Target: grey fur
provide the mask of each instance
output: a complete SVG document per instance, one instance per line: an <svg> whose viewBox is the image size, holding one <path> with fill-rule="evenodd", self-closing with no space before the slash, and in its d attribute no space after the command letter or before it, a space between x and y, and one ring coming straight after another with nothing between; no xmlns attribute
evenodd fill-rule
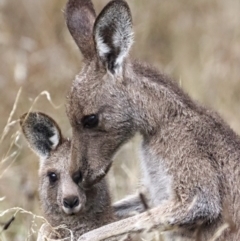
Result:
<svg viewBox="0 0 240 241"><path fill-rule="evenodd" d="M24 134L31 148L39 155L39 153L44 153L40 160L39 175L39 195L44 215L52 227L56 227L63 224L73 232L75 241L81 234L111 222L115 220L111 206L111 201L106 181L104 179L89 190L84 190L81 185L74 182L73 177L75 172L80 170L75 170L74 173L70 170L70 151L71 141L64 139L60 133L60 129L54 120L45 114L38 112L31 112L22 116L21 121L21 126ZM70 237L70 232L65 229L58 229L58 235L51 230L47 224L41 231L49 238L65 238ZM51 133L52 128L59 130L59 139L57 145L50 152L48 145L49 133ZM79 205L73 209L64 207L63 203L64 199L73 196L77 197L79 200ZM56 173L59 179L53 184L50 183L48 176L50 172ZM39 132L37 127L41 124L41 130L46 130ZM38 241L45 240L40 234Z"/></svg>
<svg viewBox="0 0 240 241"><path fill-rule="evenodd" d="M82 236L79 240L101 240L110 236L130 232L137 232L147 228L151 223L151 217L154 221L154 226L163 231L175 226L179 231L170 232L166 235L169 240L197 240L205 241L211 238L221 225L228 221L229 226L217 240L222 241L240 241L240 168L239 164L240 156L240 139L222 119L216 113L205 108L191 100L187 94L182 91L176 83L150 66L129 59L127 55L132 41L126 41L129 45L122 48L126 50L120 66L112 65L110 60L101 58L98 47L91 61L87 61L82 70L73 83L68 99L67 111L73 133L71 160L73 166L83 169L84 180L82 184L88 186L99 181L106 173L111 165L113 154L138 131L143 137L141 161L143 181L146 191L145 195L149 200L151 215L146 212L117 222L93 231ZM108 32L113 32L120 31L124 34L124 23L120 19L119 9L125 9L124 16L131 14L124 0L114 0L109 3L100 15ZM98 116L99 121L98 126L90 129L83 126L81 120L92 113ZM115 19L122 26L111 27L112 23L108 22L109 18L103 16L106 12L113 15ZM110 46L111 39L107 39L105 43ZM128 40L130 35L128 30L125 36ZM97 39L93 33L93 38L97 46ZM98 27L98 18L94 24ZM115 55L115 60L120 56ZM128 22L125 28L129 28ZM232 232L234 226L236 231Z"/></svg>

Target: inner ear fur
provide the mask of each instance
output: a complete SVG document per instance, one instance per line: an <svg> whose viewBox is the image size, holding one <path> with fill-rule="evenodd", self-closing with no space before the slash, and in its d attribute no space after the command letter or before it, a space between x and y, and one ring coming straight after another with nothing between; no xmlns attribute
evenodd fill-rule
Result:
<svg viewBox="0 0 240 241"><path fill-rule="evenodd" d="M132 18L130 10L128 5L125 1L121 0L114 0L108 3L96 19L93 32L96 51L100 59L109 71L114 74L121 71L123 64L124 60L128 54L132 45L133 41Z"/></svg>
<svg viewBox="0 0 240 241"><path fill-rule="evenodd" d="M20 125L22 129L24 135L31 149L39 156L44 159L48 157L49 157L51 151L57 148L62 142L63 138L61 132L61 131L58 125L52 118L45 114L40 112L29 112L21 116L20 121Z"/></svg>

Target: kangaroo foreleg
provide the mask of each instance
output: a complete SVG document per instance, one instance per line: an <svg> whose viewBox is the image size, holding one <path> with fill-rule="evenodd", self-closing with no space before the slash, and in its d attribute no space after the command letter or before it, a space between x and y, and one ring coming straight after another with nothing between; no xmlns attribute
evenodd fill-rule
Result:
<svg viewBox="0 0 240 241"><path fill-rule="evenodd" d="M216 209L215 205L202 202L204 200L200 199L196 196L191 202L184 202L186 203L178 202L169 202L139 214L110 224L89 232L80 237L77 241L88 241L92 240L99 241L104 240L111 237L117 237L124 234L131 233L140 233L144 231L149 231L155 229L161 232L162 231L172 230L177 228L186 226L191 227L196 229L203 223L207 221L212 221L213 219L218 217L220 210Z"/></svg>
<svg viewBox="0 0 240 241"><path fill-rule="evenodd" d="M113 205L114 212L117 218L120 219L126 218L143 212L146 211L146 208L143 202L145 202L141 199L141 195L143 194L138 193L136 194L130 195L123 199L118 201L115 203Z"/></svg>

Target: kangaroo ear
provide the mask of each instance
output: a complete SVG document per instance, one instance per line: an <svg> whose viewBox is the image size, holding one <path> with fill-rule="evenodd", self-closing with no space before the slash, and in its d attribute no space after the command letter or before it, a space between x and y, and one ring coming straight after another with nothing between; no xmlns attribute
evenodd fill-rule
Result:
<svg viewBox="0 0 240 241"><path fill-rule="evenodd" d="M59 127L54 120L45 114L38 112L28 112L30 113L25 113L20 119L20 124L24 135L27 141L31 148L41 159L45 159L49 157L51 150L57 149L55 148L62 143L62 139L61 131Z"/></svg>
<svg viewBox="0 0 240 241"><path fill-rule="evenodd" d="M129 7L125 1L121 0L113 0L104 8L98 17L95 23L94 28L94 39L97 53L100 59L110 72L113 74L121 72L124 60L128 54L133 41L132 19Z"/></svg>
<svg viewBox="0 0 240 241"><path fill-rule="evenodd" d="M96 18L96 14L92 3L90 0L69 0L66 5L65 16L66 21L68 29L71 34L77 45L81 51L85 59L85 60L89 61L92 60L95 55L95 50L93 38L93 26Z"/></svg>

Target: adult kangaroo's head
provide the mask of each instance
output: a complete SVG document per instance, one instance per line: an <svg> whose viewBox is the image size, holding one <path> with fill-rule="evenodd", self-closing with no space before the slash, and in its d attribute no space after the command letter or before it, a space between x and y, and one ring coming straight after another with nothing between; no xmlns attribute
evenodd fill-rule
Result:
<svg viewBox="0 0 240 241"><path fill-rule="evenodd" d="M86 185L91 185L103 177L111 165L111 159L116 150L127 140L132 136L134 131L133 116L134 115L127 91L127 83L132 71L127 57L131 46L133 42L132 21L130 10L126 2L122 0L110 1L95 20L96 15L91 1L87 0L69 0L66 7L66 11L65 15L68 28L71 34L83 55L85 63L82 70L73 83L68 97L67 112L73 130L72 151L72 162L78 162L79 168L86 171L83 174Z"/></svg>

